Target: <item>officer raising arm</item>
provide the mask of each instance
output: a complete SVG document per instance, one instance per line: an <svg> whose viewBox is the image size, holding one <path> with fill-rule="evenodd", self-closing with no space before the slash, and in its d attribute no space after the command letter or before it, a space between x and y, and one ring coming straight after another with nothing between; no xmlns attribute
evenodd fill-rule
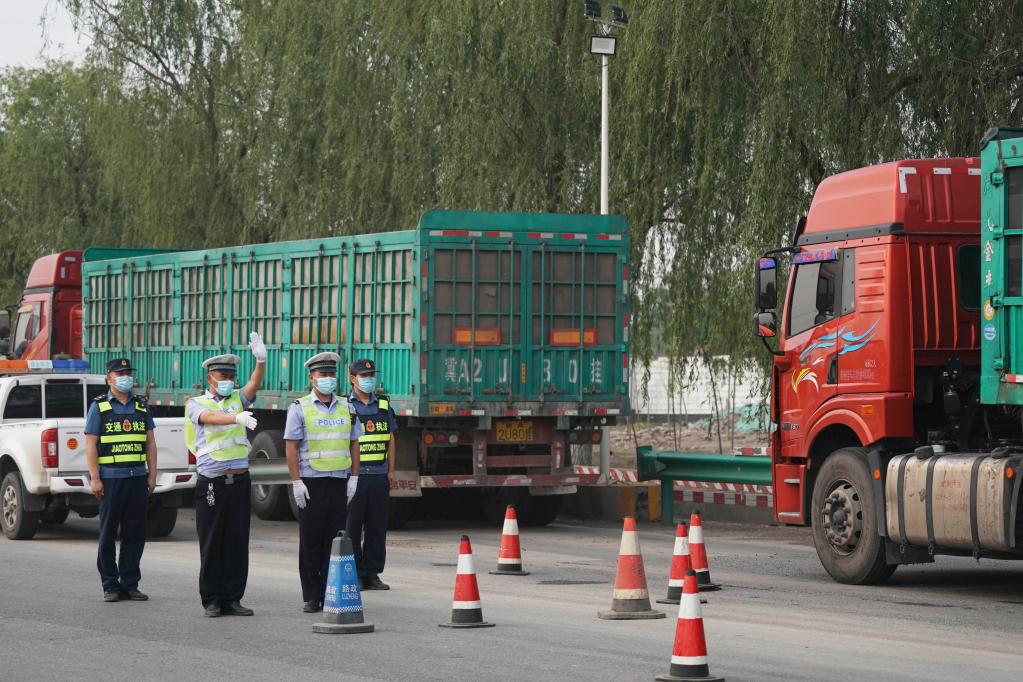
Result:
<svg viewBox="0 0 1023 682"><path fill-rule="evenodd" d="M246 429L256 429L257 421L248 410L253 406L264 375L267 351L258 333L252 331L249 345L256 364L248 381L240 391L234 387L240 358L232 354L216 356L202 362L206 373L207 388L203 395L192 398L186 404L185 437L189 449L196 455L198 479L195 490L196 524L199 538L201 564L199 581L200 595L207 617L226 615L251 616L253 611L241 605L247 581L250 520L250 481L248 471L249 442Z"/></svg>
<svg viewBox="0 0 1023 682"><path fill-rule="evenodd" d="M147 497L154 491L157 473L156 445L153 420L145 401L133 394L133 370L128 359L118 358L108 362L106 378L109 390L95 399L89 406L86 423L86 457L92 491L99 501L100 531L97 563L106 602L116 602L122 599L145 601L148 597L137 589L141 577L140 564L146 537ZM120 562L116 560L116 537L121 531Z"/></svg>
<svg viewBox="0 0 1023 682"><path fill-rule="evenodd" d="M299 568L305 613L312 613L322 609L325 594L332 541L346 523L348 477L358 475L357 442L361 432L357 424L353 424L347 399L337 397L337 368L341 358L334 352L325 352L314 356L305 362L313 392L293 402L288 410L284 437L287 460L295 501L299 509Z"/></svg>

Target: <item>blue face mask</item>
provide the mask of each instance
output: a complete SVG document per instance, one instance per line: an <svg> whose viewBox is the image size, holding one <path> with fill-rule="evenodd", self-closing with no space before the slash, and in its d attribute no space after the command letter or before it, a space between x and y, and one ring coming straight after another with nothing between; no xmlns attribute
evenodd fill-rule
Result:
<svg viewBox="0 0 1023 682"><path fill-rule="evenodd" d="M131 376L117 376L115 380L115 388L120 391L126 393L132 390L134 386L134 378Z"/></svg>
<svg viewBox="0 0 1023 682"><path fill-rule="evenodd" d="M234 389L234 380L222 380L217 382L216 391L222 397L226 397L230 396Z"/></svg>
<svg viewBox="0 0 1023 682"><path fill-rule="evenodd" d="M337 381L336 377L321 377L316 379L316 388L320 393L328 395L332 394L336 391L337 385Z"/></svg>
<svg viewBox="0 0 1023 682"><path fill-rule="evenodd" d="M375 390L377 383L375 377L363 377L358 379L358 388L364 393L371 394Z"/></svg>

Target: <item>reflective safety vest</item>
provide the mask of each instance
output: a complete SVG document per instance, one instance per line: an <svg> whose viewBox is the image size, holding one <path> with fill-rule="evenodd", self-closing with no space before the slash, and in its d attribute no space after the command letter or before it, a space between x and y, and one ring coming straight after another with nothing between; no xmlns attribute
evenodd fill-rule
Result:
<svg viewBox="0 0 1023 682"><path fill-rule="evenodd" d="M195 425L189 417L186 409L186 413L184 422L185 440L188 450L197 456L208 455L216 461L247 459L251 445L248 440L245 427L237 423L221 425L202 423L205 439L205 445L197 451ZM199 396L192 399L209 411L236 414L245 410L239 393L236 389L230 396L219 402L205 395Z"/></svg>
<svg viewBox="0 0 1023 682"><path fill-rule="evenodd" d="M301 407L305 422L305 430L307 451L301 453L301 458L307 460L314 471L342 471L351 468L352 462L350 450L351 416L346 400L338 400L333 413L322 412L317 408L312 395L307 395L295 401Z"/></svg>
<svg viewBox="0 0 1023 682"><path fill-rule="evenodd" d="M375 463L384 461L387 456L388 444L392 436L389 426L388 414L389 404L388 399L381 397L378 401L378 411L376 415L367 415L357 414L363 429L363 435L358 439L360 458L360 463Z"/></svg>
<svg viewBox="0 0 1023 682"><path fill-rule="evenodd" d="M115 412L111 403L106 396L101 396L96 399L101 421L98 450L98 461L100 465L121 467L134 466L146 461L147 424L146 419L147 408L141 400L133 396L132 401L133 411L129 414L119 414Z"/></svg>

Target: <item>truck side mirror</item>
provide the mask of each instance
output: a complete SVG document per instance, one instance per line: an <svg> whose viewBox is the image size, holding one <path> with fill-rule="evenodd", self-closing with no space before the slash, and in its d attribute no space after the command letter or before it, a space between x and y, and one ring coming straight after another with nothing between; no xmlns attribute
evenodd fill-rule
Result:
<svg viewBox="0 0 1023 682"><path fill-rule="evenodd" d="M758 260L756 268L754 289L755 307L762 311L775 309L777 305L776 281L777 265L774 258L765 257Z"/></svg>
<svg viewBox="0 0 1023 682"><path fill-rule="evenodd" d="M777 320L774 311L767 311L761 312L755 314L753 320L754 335L764 338L771 338L776 336L777 332Z"/></svg>

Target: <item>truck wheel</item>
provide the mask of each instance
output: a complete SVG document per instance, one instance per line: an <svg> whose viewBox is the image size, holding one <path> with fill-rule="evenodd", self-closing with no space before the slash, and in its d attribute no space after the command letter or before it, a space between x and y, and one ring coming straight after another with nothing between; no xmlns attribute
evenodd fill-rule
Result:
<svg viewBox="0 0 1023 682"><path fill-rule="evenodd" d="M285 485L252 484L251 489L251 506L257 517L263 520L288 520L296 518L292 512L290 499L292 496ZM253 438L250 458L254 460L259 459L284 459L285 455L283 439L283 432L279 430L266 430L259 433Z"/></svg>
<svg viewBox="0 0 1023 682"><path fill-rule="evenodd" d="M896 566L886 564L884 542L878 531L875 509L874 492L866 460L866 450L859 448L843 448L834 452L825 460L814 485L810 511L814 543L823 567L836 582L859 585L883 583L894 571Z"/></svg>
<svg viewBox="0 0 1023 682"><path fill-rule="evenodd" d="M41 512L28 512L25 508L26 491L19 472L11 471L0 484L0 525L6 537L12 540L27 540L32 538L35 534L41 519Z"/></svg>
<svg viewBox="0 0 1023 682"><path fill-rule="evenodd" d="M389 499L388 526L388 530L397 530L403 528L412 517L415 509L417 498L395 498L393 497Z"/></svg>
<svg viewBox="0 0 1023 682"><path fill-rule="evenodd" d="M50 525L58 525L64 523L68 517L70 512L70 507L64 505L49 508L41 514L41 519L42 523Z"/></svg>
<svg viewBox="0 0 1023 682"><path fill-rule="evenodd" d="M148 510L146 528L147 526L147 537L151 538L164 537L168 536L173 530L176 524L178 509L177 507L167 507L158 503Z"/></svg>
<svg viewBox="0 0 1023 682"><path fill-rule="evenodd" d="M527 527L539 527L548 525L554 521L560 512L564 497L563 495L545 495L541 496L528 496L521 523Z"/></svg>

